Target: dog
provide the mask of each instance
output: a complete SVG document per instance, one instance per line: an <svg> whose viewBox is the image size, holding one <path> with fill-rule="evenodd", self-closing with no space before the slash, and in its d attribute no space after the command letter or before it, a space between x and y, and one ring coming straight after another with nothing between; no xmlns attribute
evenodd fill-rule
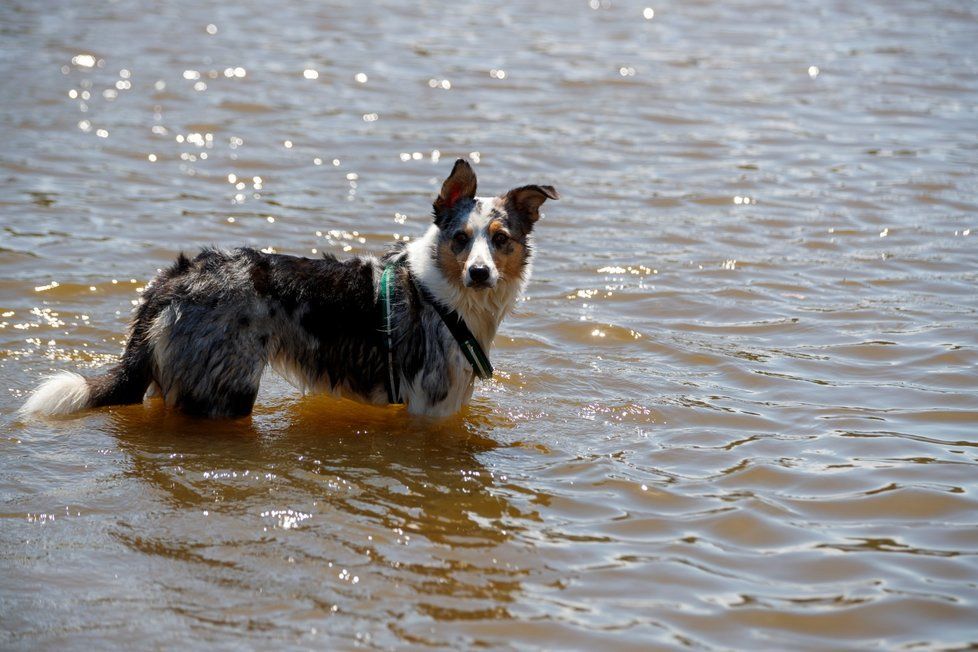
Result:
<svg viewBox="0 0 978 652"><path fill-rule="evenodd" d="M150 283L137 306L121 360L102 375L89 378L65 371L42 382L20 410L24 414L63 415L94 407L141 403L148 392L162 396L165 404L190 415L215 418L239 418L251 414L265 367L270 366L304 393L326 393L373 405L403 404L409 413L439 418L457 413L471 398L476 376L487 378L493 373L487 354L502 319L511 311L530 278L534 230L542 203L559 195L551 185L525 185L495 197L476 197L477 177L467 161L458 159L433 204L433 222L421 238L395 245L380 259L356 256L342 261L328 254L319 259L264 253L247 247L230 250L205 249L192 260L182 254Z"/></svg>

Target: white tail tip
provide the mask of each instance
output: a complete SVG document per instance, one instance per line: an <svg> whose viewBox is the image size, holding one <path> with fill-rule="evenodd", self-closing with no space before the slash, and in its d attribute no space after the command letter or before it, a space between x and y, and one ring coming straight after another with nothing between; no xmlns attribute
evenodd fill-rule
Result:
<svg viewBox="0 0 978 652"><path fill-rule="evenodd" d="M37 414L51 416L66 415L87 408L91 397L91 391L85 377L73 372L61 372L45 379L31 395L19 411L22 414Z"/></svg>

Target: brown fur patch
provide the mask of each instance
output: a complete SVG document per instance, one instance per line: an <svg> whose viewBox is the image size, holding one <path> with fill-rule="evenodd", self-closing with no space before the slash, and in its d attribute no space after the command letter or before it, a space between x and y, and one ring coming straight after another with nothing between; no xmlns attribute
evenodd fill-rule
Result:
<svg viewBox="0 0 978 652"><path fill-rule="evenodd" d="M493 243L493 262L502 279L509 280L517 279L522 276L526 260L526 249L524 245L518 238L518 234L513 234L502 219L494 219L489 225L487 229L490 242L501 231L506 233L510 236L506 243L503 247L497 247Z"/></svg>
<svg viewBox="0 0 978 652"><path fill-rule="evenodd" d="M493 238L497 232L502 231L506 232L508 235L508 231L506 225L502 220L497 218L492 221L488 226L487 230L490 238Z"/></svg>
<svg viewBox="0 0 978 652"><path fill-rule="evenodd" d="M524 245L514 240L510 240L509 244L503 249L494 250L493 256L494 262L501 278L507 280L519 279L522 275L526 259L526 251Z"/></svg>
<svg viewBox="0 0 978 652"><path fill-rule="evenodd" d="M442 273L448 282L458 287L464 287L463 274L467 253L467 248L459 253L454 253L451 240L442 238L439 242L437 256L438 265Z"/></svg>

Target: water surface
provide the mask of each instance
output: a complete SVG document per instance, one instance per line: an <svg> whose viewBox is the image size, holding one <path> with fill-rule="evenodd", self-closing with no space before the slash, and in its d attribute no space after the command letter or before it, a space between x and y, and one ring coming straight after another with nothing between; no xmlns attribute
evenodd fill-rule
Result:
<svg viewBox="0 0 978 652"><path fill-rule="evenodd" d="M0 8L0 503L0 646L7 649L241 648L757 649L954 648L978 644L978 520L976 166L978 162L978 9L967 2L608 2L470 4L447 2L32 2L16 0ZM436 427L409 420L399 409L373 409L298 393L270 375L250 422L187 420L154 402L23 424L12 413L42 375L71 367L94 375L118 354L130 310L147 280L181 250L245 244L300 255L379 253L390 241L423 233L436 187L459 156L472 160L487 194L527 183L553 183L562 193L539 224L534 282L495 344L496 380L480 384L470 410Z"/></svg>

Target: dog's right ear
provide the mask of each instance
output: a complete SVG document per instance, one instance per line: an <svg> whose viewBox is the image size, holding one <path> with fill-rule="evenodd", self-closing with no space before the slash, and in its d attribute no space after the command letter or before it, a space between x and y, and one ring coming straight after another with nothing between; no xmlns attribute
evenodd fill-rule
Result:
<svg viewBox="0 0 978 652"><path fill-rule="evenodd" d="M539 219L539 208L547 199L558 200L560 195L553 186L545 185L526 185L509 191L504 198L509 210L527 219L530 226Z"/></svg>
<svg viewBox="0 0 978 652"><path fill-rule="evenodd" d="M438 226L443 226L443 222L448 216L452 209L459 201L474 198L477 190L477 181L475 173L469 163L463 159L458 159L455 164L448 178L444 181L439 195L435 200L433 205L435 222Z"/></svg>

